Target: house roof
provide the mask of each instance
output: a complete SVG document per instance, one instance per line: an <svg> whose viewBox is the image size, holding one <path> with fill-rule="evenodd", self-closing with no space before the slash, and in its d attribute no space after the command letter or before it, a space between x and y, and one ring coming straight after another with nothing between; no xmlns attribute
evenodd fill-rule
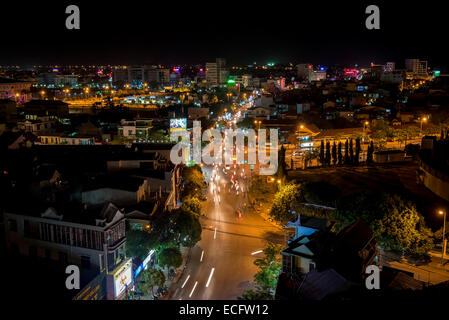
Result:
<svg viewBox="0 0 449 320"><path fill-rule="evenodd" d="M353 135L357 133L363 133L363 127L358 127L356 128L352 128L332 129L324 130L322 131L314 137L314 139L335 138L335 136L339 135L348 136Z"/></svg>
<svg viewBox="0 0 449 320"><path fill-rule="evenodd" d="M109 174L107 175L103 175L91 178L83 187L83 191L90 191L98 189L107 188L115 189L133 192L136 192L143 183L145 179L136 177L132 177L124 175L118 174Z"/></svg>
<svg viewBox="0 0 449 320"><path fill-rule="evenodd" d="M305 277L299 288L299 296L305 300L314 301L319 301L323 299L327 296L331 294L344 289L348 287L349 284L344 277L343 277L333 269L328 269L321 272L314 270L308 273Z"/></svg>
<svg viewBox="0 0 449 320"><path fill-rule="evenodd" d="M366 244L370 242L374 235L370 228L366 224L359 220L344 228L338 235L340 243L344 245L346 248L350 248L352 250L358 251L364 248Z"/></svg>

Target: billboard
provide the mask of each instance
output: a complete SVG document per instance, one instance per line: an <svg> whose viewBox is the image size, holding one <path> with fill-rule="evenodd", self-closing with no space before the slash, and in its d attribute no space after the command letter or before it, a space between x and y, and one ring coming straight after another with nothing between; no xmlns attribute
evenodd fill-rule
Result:
<svg viewBox="0 0 449 320"><path fill-rule="evenodd" d="M187 119L185 118L181 118L177 119L170 119L170 131L181 130L185 130L187 127Z"/></svg>
<svg viewBox="0 0 449 320"><path fill-rule="evenodd" d="M124 292L127 287L131 289L132 277L132 263L130 258L123 266L122 266L114 276L114 289L115 297L117 297Z"/></svg>

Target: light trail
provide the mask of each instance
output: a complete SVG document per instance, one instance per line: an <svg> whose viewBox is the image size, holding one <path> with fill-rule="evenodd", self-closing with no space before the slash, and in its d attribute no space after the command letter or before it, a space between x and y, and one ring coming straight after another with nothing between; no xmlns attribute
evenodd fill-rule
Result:
<svg viewBox="0 0 449 320"><path fill-rule="evenodd" d="M202 250L201 259L200 257L200 262L202 262L204 253L204 250Z"/></svg>
<svg viewBox="0 0 449 320"><path fill-rule="evenodd" d="M261 250L251 253L251 255L255 255L263 252L263 250Z"/></svg>

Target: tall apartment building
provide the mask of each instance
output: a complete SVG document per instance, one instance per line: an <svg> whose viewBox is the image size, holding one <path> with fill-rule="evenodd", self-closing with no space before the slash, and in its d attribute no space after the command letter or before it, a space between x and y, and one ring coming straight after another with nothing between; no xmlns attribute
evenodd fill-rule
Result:
<svg viewBox="0 0 449 320"><path fill-rule="evenodd" d="M155 69L150 69L146 70L146 77L145 79L148 84L154 84L152 83L162 84L166 84L170 83L170 72L168 69L158 68L153 68Z"/></svg>
<svg viewBox="0 0 449 320"><path fill-rule="evenodd" d="M226 69L226 60L222 58L218 58L217 57L216 62L207 62L206 65L206 81L208 85L209 86L213 86L220 85L226 83L226 81L228 76L228 72Z"/></svg>
<svg viewBox="0 0 449 320"><path fill-rule="evenodd" d="M125 82L133 86L141 86L145 83L150 84L168 84L170 81L170 71L164 68L160 68L156 66L145 65L143 66L130 66L119 68L113 69L113 78L114 82Z"/></svg>
<svg viewBox="0 0 449 320"><path fill-rule="evenodd" d="M426 76L427 74L427 61L422 61L418 59L406 59L405 62L405 67L407 71L411 72L416 75Z"/></svg>
<svg viewBox="0 0 449 320"><path fill-rule="evenodd" d="M296 66L297 72L297 76L302 79L307 80L309 76L310 70L313 70L313 66L310 64L299 64Z"/></svg>

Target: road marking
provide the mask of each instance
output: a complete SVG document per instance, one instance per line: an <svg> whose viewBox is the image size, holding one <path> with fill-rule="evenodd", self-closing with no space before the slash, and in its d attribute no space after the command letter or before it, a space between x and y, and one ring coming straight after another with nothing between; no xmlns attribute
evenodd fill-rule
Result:
<svg viewBox="0 0 449 320"><path fill-rule="evenodd" d="M216 228L215 226L214 235L214 239L216 239Z"/></svg>
<svg viewBox="0 0 449 320"><path fill-rule="evenodd" d="M261 250L251 253L251 255L255 255L259 253L262 253L263 251L264 250Z"/></svg>
<svg viewBox="0 0 449 320"><path fill-rule="evenodd" d="M200 257L200 262L202 262L204 253L204 250L202 250L201 259Z"/></svg>
<svg viewBox="0 0 449 320"><path fill-rule="evenodd" d="M189 279L190 277L190 275L188 275L188 276L183 284L181 288L183 288Z"/></svg>
<svg viewBox="0 0 449 320"><path fill-rule="evenodd" d="M191 297L198 283L198 281L196 281L192 290L189 296L189 299Z"/></svg>
<svg viewBox="0 0 449 320"><path fill-rule="evenodd" d="M212 267L211 272L208 279L206 286L207 287L208 287L211 280L212 276L214 272L214 267L213 269Z"/></svg>

